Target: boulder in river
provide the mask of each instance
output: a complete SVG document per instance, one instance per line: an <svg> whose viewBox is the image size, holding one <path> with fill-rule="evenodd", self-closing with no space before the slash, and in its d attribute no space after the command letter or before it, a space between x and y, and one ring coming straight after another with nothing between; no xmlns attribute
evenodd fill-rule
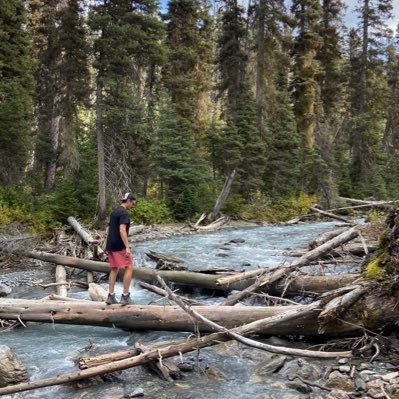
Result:
<svg viewBox="0 0 399 399"><path fill-rule="evenodd" d="M10 294L12 290L11 289L10 287L4 284L0 283L0 297L4 297Z"/></svg>
<svg viewBox="0 0 399 399"><path fill-rule="evenodd" d="M4 387L8 385L28 381L27 369L20 359L18 357L15 352L11 350L8 346L0 345L0 387Z"/></svg>

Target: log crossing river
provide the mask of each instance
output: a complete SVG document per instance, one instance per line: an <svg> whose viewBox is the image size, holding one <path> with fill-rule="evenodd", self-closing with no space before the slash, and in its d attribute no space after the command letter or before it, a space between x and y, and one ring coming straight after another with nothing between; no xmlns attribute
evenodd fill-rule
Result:
<svg viewBox="0 0 399 399"><path fill-rule="evenodd" d="M125 371L99 384L81 384L79 389L68 385L45 388L24 393L23 398L39 398L48 397L72 399L121 398L137 389L144 391L144 398L171 399L176 398L187 399L201 398L230 399L233 395L238 399L262 397L266 390L274 397L300 398L298 391L286 390L276 375L272 374L261 382L253 382L252 373L264 357L270 358L270 354L239 346L235 343L231 346L223 344L213 348L202 349L198 357L193 352L183 356L185 361L198 364L203 372L184 373L184 378L173 384L168 384L153 375L146 369L140 367ZM153 262L144 254L150 250L166 253L182 259L189 270L219 269L230 268L239 271L247 271L258 267L273 266L292 260L287 254L291 251L305 250L309 241L326 231L336 229L338 222L320 222L316 223L285 226L269 226L222 230L215 232L135 243L132 246L136 264L154 266ZM0 334L0 345L6 345L12 348L27 366L31 380L52 376L77 369L73 359L81 354L84 348L93 348L100 354L126 348L138 341L144 343L187 336L187 333L147 332L139 331L130 333L116 328L32 323L27 323L26 328L20 328ZM41 298L50 292L35 287L21 286L14 289L11 298ZM137 304L161 303L156 295L142 289L134 282L132 296ZM314 272L320 272L320 267L331 273L348 273L357 271L346 265L314 266ZM73 298L88 299L87 292L74 286L69 294ZM213 304L215 299L199 297L204 303ZM118 297L121 293L122 287L119 282L116 291ZM4 398L20 398L22 394L15 394ZM215 370L211 374L205 370ZM40 280L39 270L36 278Z"/></svg>

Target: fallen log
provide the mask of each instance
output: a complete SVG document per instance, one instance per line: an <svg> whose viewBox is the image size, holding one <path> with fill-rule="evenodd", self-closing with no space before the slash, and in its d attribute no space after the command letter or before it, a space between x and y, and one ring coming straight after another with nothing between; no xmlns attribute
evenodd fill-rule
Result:
<svg viewBox="0 0 399 399"><path fill-rule="evenodd" d="M104 353L102 354L89 356L84 354L77 359L77 363L80 369L85 369L98 366L103 364L110 363L115 361L129 358L140 354L139 350L135 347L131 347L131 348L109 353ZM181 338L167 341L157 342L151 344L151 348L154 349L160 348L172 345L178 345L186 342L188 338Z"/></svg>
<svg viewBox="0 0 399 399"><path fill-rule="evenodd" d="M346 228L340 228L334 230L328 231L322 234L311 241L310 242L308 246L309 250L311 250L317 247L334 238L345 231L346 231Z"/></svg>
<svg viewBox="0 0 399 399"><path fill-rule="evenodd" d="M192 225L191 227L195 230L200 231L210 231L215 230L219 228L225 224L229 221L229 218L225 216L221 217L210 224L205 226L196 226Z"/></svg>
<svg viewBox="0 0 399 399"><path fill-rule="evenodd" d="M87 245L95 245L99 244L99 240L93 238L90 233L88 233L74 217L71 216L67 218L67 223L71 226Z"/></svg>
<svg viewBox="0 0 399 399"><path fill-rule="evenodd" d="M52 301L17 299L0 299L0 319L53 323L115 327L130 330L149 330L182 331L194 332L196 328L192 319L179 308L175 306L135 305L122 306L88 301ZM290 310L297 314L302 311L301 318L294 323L281 323L274 327L267 326L266 328L255 331L260 334L285 335L318 335L318 329L317 317L321 309L308 312L309 305L261 307L214 306L199 306L195 309L207 318L227 328L233 328L248 323L283 314ZM359 322L356 326L339 322L327 326L326 334L339 336L356 333L361 330L362 321L358 316L352 319L353 324ZM198 328L200 332L214 332L207 325L199 323Z"/></svg>
<svg viewBox="0 0 399 399"><path fill-rule="evenodd" d="M323 254L349 241L358 236L358 231L357 229L359 226L353 227L330 240L326 242L320 246L308 252L302 256L298 259L293 261L290 265L281 267L274 272L268 280L268 284L275 282L286 276L295 270L306 265L312 261L316 260Z"/></svg>
<svg viewBox="0 0 399 399"><path fill-rule="evenodd" d="M347 224L353 225L353 222L350 221L345 218L342 217L334 214L330 212L322 210L314 206L315 207L310 207L310 210L313 212L318 213L324 216L326 216L333 219L338 220Z"/></svg>
<svg viewBox="0 0 399 399"><path fill-rule="evenodd" d="M357 274L344 274L346 275L328 276L299 276L292 279L286 287L278 283L268 284L267 292L273 295L277 295L284 291L288 294L293 295L301 294L308 292L313 294L326 292L344 285L350 284L360 276ZM178 284L217 290L222 288L217 283L218 275L185 271L159 271L146 267L135 267L133 273L135 279L152 282L157 280L157 275L160 275L164 280ZM36 251L25 251L24 256L30 257L53 263L57 263L86 270L102 272L109 272L109 264L105 262L100 262ZM254 278L249 279L230 284L228 288L232 290L242 290L253 284L257 280Z"/></svg>
<svg viewBox="0 0 399 399"><path fill-rule="evenodd" d="M217 283L219 275L184 271L159 271L146 267L134 267L133 278L149 282L157 281L157 275L160 275L164 280L178 284L199 287L209 289L220 290L221 288ZM286 288L286 293L293 294L302 294L303 292L322 293L339 287L343 284L350 284L360 276L353 274L336 276L303 276L297 277L290 282ZM60 264L85 270L109 273L109 264L106 262L102 262L38 251L33 251L19 250L14 254L37 259L55 264ZM228 288L232 290L242 290L250 286L255 282L255 278L251 278L245 280L230 284ZM280 284L276 283L268 286L268 293L276 295L282 292L282 288Z"/></svg>
<svg viewBox="0 0 399 399"><path fill-rule="evenodd" d="M180 264L185 262L181 259L174 256L158 252L154 251L150 251L145 254L149 257L149 258L155 261L163 261L173 263L178 263Z"/></svg>
<svg viewBox="0 0 399 399"><path fill-rule="evenodd" d="M71 382L95 376L125 369L148 363L177 355L208 346L217 344L230 339L225 332L218 332L199 338L191 338L180 344L174 345L168 345L162 348L158 348L137 356L108 363L76 372L70 372L58 376L0 388L0 395L8 394ZM254 323L236 328L230 332L241 334L245 334L253 332L263 323L275 326L285 322L286 323L302 313L297 310L296 313L288 311L276 318L272 318L268 320L259 320ZM312 351L308 351L308 356L315 357L328 357L335 356L350 357L352 352L337 352L330 354L324 352ZM296 350L291 348L290 353L293 354ZM314 305L308 306L314 308Z"/></svg>
<svg viewBox="0 0 399 399"><path fill-rule="evenodd" d="M398 204L399 200L385 201L374 201L368 200L370 201L356 199L345 197L338 197L342 200L343 200L348 203L358 207L369 207L373 208L378 207L386 208L388 204L389 205L393 205Z"/></svg>

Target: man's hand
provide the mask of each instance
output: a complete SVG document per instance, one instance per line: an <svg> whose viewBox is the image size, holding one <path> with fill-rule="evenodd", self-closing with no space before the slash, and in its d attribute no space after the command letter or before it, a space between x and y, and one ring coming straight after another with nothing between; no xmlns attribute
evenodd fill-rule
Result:
<svg viewBox="0 0 399 399"><path fill-rule="evenodd" d="M125 257L127 258L131 256L131 251L129 247L127 249L126 247Z"/></svg>

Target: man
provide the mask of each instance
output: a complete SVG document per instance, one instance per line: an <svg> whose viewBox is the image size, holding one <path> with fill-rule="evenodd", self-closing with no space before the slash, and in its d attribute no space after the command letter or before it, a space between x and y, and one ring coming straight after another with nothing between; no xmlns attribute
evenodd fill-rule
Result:
<svg viewBox="0 0 399 399"><path fill-rule="evenodd" d="M134 194L130 193L126 193L121 200L121 205L116 208L111 214L108 228L108 232L106 246L106 250L111 268L109 278L109 293L106 302L107 305L119 303L115 297L114 289L117 276L120 268L125 268L123 280L123 293L119 304L126 305L133 303L130 297L130 286L132 278L133 264L133 260L128 239L128 235L130 224L128 210L136 206L136 198Z"/></svg>

